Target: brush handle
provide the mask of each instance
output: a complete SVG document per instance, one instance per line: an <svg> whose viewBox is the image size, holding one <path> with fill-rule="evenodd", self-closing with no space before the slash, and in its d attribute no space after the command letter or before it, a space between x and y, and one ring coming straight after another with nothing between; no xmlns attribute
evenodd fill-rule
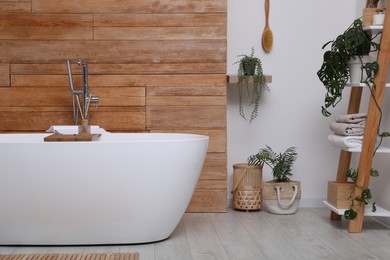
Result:
<svg viewBox="0 0 390 260"><path fill-rule="evenodd" d="M269 20L268 22L269 18L270 4L270 0L265 0L265 27L269 27Z"/></svg>

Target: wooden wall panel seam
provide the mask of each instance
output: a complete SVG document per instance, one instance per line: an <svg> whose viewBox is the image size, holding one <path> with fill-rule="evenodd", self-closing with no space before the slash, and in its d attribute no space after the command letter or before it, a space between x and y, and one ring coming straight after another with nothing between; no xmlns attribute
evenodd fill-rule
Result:
<svg viewBox="0 0 390 260"><path fill-rule="evenodd" d="M227 18L226 13L201 13L203 14L195 13L169 14L122 14L109 13L105 14L94 14L94 26L97 27L189 27L187 26L199 27L210 26L227 28Z"/></svg>
<svg viewBox="0 0 390 260"><path fill-rule="evenodd" d="M75 60L82 58L92 64L97 63L114 63L118 64L125 63L160 63L215 63L226 62L226 40L204 40L183 40L161 41L116 41L112 40L96 41L71 40L67 41L53 40L48 41L36 40L0 40L0 63L62 63L68 59Z"/></svg>
<svg viewBox="0 0 390 260"><path fill-rule="evenodd" d="M92 75L178 75L185 74L189 75L194 74L219 74L226 75L226 63L221 62L219 63L173 63L169 64L159 63L156 64L152 63L137 63L139 64L132 63L112 64L105 63L93 64L89 64L89 74ZM11 73L17 75L67 75L66 61L64 59L62 63L42 64L25 64L17 63L11 64ZM81 68L74 64L71 65L73 75L81 75Z"/></svg>
<svg viewBox="0 0 390 260"><path fill-rule="evenodd" d="M201 39L216 40L226 39L226 34L224 34L225 29L218 27L95 27L93 31L94 31L94 40L145 40L149 41L158 40L197 40Z"/></svg>

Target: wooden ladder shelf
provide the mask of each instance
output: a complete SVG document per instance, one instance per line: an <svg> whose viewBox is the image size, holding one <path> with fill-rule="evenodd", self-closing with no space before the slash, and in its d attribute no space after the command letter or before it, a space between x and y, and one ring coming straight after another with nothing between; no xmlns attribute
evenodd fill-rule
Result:
<svg viewBox="0 0 390 260"><path fill-rule="evenodd" d="M375 77L374 81L377 89L374 92L374 98L371 94L367 114L366 128L363 140L358 169L359 169L359 174L356 183L358 186L367 188L369 186L370 176L376 144L377 136L377 131L380 119L380 113L378 106L382 109L382 103L385 91L386 83L390 62L390 9L389 11L390 3L389 1L386 9L385 20L383 26L380 48L378 55L379 70ZM339 162L336 181L341 182L346 182L347 178L346 173L349 169L351 161L352 152L342 150L340 153ZM362 229L365 208L363 203L352 208L357 212L357 217L349 223L348 231L352 233L360 233ZM348 114L358 113L362 95L362 87L358 86L352 86L348 109ZM331 214L331 219L335 220L341 218L340 215L332 211ZM355 189L353 196L354 198L361 195L362 189Z"/></svg>

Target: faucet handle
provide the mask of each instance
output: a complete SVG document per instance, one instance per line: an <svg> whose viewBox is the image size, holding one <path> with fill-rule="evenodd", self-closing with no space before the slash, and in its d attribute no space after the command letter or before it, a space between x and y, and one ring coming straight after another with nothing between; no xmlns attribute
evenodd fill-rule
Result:
<svg viewBox="0 0 390 260"><path fill-rule="evenodd" d="M90 103L94 103L97 110L99 102L99 97L97 96L89 96L91 97L87 97L87 102Z"/></svg>
<svg viewBox="0 0 390 260"><path fill-rule="evenodd" d="M81 66L82 65L87 65L87 63L81 59L78 59L76 63Z"/></svg>

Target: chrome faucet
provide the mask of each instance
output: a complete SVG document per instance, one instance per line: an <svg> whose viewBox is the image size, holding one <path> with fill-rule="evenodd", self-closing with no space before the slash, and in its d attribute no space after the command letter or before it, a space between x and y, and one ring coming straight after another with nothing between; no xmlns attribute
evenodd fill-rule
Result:
<svg viewBox="0 0 390 260"><path fill-rule="evenodd" d="M99 101L99 96L92 96L93 91L89 90L88 81L88 64L82 60L78 60L77 63L80 66L82 66L82 83L81 90L75 90L73 86L72 74L70 62L71 61L67 60L67 65L70 84L70 88L72 97L72 103L74 119L74 124L78 126L78 115L80 111L81 118L84 122L89 120L89 109L90 103L95 103L97 108ZM81 96L81 104L80 101L80 94Z"/></svg>

